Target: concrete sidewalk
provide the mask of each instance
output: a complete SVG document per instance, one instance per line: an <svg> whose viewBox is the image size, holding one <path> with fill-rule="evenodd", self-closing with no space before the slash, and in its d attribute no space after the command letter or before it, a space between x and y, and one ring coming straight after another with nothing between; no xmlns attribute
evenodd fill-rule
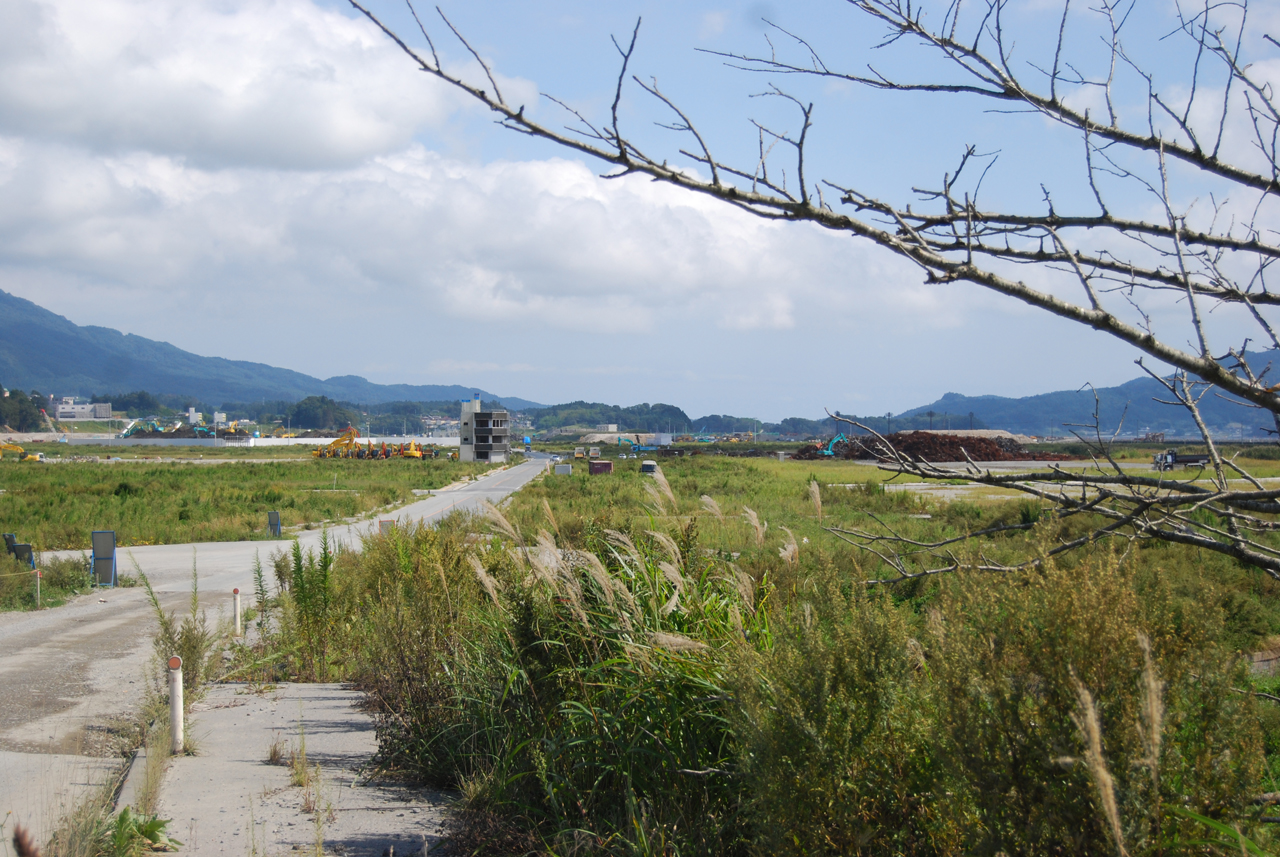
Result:
<svg viewBox="0 0 1280 857"><path fill-rule="evenodd" d="M319 838L326 853L355 857L381 857L392 847L397 857L422 853L439 839L449 797L437 792L410 788L384 780L366 781L376 742L372 717L356 708L362 695L338 684L282 684L260 694L243 684L214 685L192 711L187 733L195 741L196 755L172 758L161 789L159 816L170 819L169 834L184 843L181 854L278 855L294 851L314 852ZM321 768L317 785L307 788L290 785L289 755L305 741L307 764ZM268 760L273 742L281 747L285 764L271 764ZM129 779L141 776L144 761L139 758Z"/></svg>

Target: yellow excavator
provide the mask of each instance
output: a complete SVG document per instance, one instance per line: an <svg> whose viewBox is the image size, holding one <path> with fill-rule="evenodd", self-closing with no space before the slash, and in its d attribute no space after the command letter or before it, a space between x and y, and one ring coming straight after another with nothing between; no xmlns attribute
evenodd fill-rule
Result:
<svg viewBox="0 0 1280 857"><path fill-rule="evenodd" d="M5 452L9 452L18 456L19 461L40 462L45 462L45 458L44 453L27 453L22 447L15 444L4 442L0 442L0 459L2 459Z"/></svg>
<svg viewBox="0 0 1280 857"><path fill-rule="evenodd" d="M359 446L358 441L360 437L359 431L354 427L349 427L343 434L326 446L319 447L313 451L313 456L320 458L351 457L351 453Z"/></svg>

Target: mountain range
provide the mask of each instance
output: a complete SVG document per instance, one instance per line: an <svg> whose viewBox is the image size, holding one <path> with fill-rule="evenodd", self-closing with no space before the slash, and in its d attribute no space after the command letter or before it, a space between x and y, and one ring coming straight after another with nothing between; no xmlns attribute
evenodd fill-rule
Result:
<svg viewBox="0 0 1280 857"><path fill-rule="evenodd" d="M1032 435L1067 434L1070 427L1088 426L1093 423L1096 407L1100 429L1108 435L1119 430L1126 434L1160 432L1178 436L1197 436L1194 422L1185 408L1161 403L1174 398L1162 384L1152 377L1142 377L1114 387L1053 392L1018 398L991 396L968 396L949 392L933 403L896 415L895 419L918 417L933 411L939 428L943 425L936 415L949 415L951 428L964 428L969 414L989 427ZM1268 414L1215 390L1210 390L1199 401L1200 414L1217 437L1265 437L1265 429L1275 427ZM1255 369L1265 368L1269 362L1280 365L1280 352L1247 353L1246 358Z"/></svg>
<svg viewBox="0 0 1280 857"><path fill-rule="evenodd" d="M265 364L197 355L168 344L102 327L80 326L27 300L0 290L0 383L12 388L41 391L48 394L85 397L142 390L153 393L189 396L210 403L267 399L299 400L308 396L326 396L339 401L368 404L396 401L443 401L469 398L478 391L486 401L497 400L513 410L541 407L539 403L459 385L380 385L352 375L322 379Z"/></svg>
<svg viewBox="0 0 1280 857"><path fill-rule="evenodd" d="M196 355L169 344L103 327L78 325L31 302L0 290L0 383L13 388L80 397L145 390L151 393L193 397L210 404L264 400L298 401L309 396L327 396L338 401L370 405L392 402L437 402L470 398L474 392L514 410L547 409L548 405L460 385L377 384L355 375L323 379L260 363ZM1154 378L1144 377L1114 387L1053 392L1018 398L948 393L932 403L899 414L862 418L876 428L968 428L971 414L973 425L1037 435L1068 433L1070 425L1090 425L1096 408L1102 430L1109 434L1121 428L1125 434L1156 432L1185 436L1195 435L1195 426L1185 410L1155 401L1170 398L1166 389ZM712 431L739 431L761 426L755 419L716 415L691 421L680 409L661 404L626 408L577 402L547 410L542 415L550 427L589 418L593 421L705 427ZM1204 420L1219 436L1260 438L1271 425L1260 412L1212 390L1199 401ZM792 418L765 428L791 434L833 433L834 422ZM1280 365L1280 351L1247 355L1256 369L1270 361Z"/></svg>

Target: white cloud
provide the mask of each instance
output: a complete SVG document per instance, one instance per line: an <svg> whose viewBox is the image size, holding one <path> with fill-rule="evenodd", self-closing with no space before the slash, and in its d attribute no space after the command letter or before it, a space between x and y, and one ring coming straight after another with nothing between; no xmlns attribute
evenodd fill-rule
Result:
<svg viewBox="0 0 1280 857"><path fill-rule="evenodd" d="M106 152L141 150L172 155L205 165L252 164L294 169L354 164L371 155L402 147L424 125L438 124L460 104L458 98L417 72L392 43L365 22L320 9L305 0L256 0L233 4L212 0L5 0L0 9L0 132L58 140ZM523 96L526 86L510 82Z"/></svg>
<svg viewBox="0 0 1280 857"><path fill-rule="evenodd" d="M728 21L728 13L721 10L705 12L702 16L699 31L699 39L708 40L720 35L724 30Z"/></svg>
<svg viewBox="0 0 1280 857"><path fill-rule="evenodd" d="M843 273L864 268L868 247L814 230L761 221L714 202L641 179L602 180L580 163L560 160L475 165L450 160L416 146L347 170L282 172L241 168L206 172L160 154L105 158L78 150L5 140L0 145L0 264L39 267L115 284L143 300L216 286L222 295L248 299L268 282L276 292L352 295L424 307L458 320L528 321L563 330L650 332L672 314L739 331L793 327L797 302L832 307L855 293L884 305L882 284ZM929 312L906 274L898 303L911 312ZM889 265L879 276L901 279L905 269ZM932 305L950 318L953 309Z"/></svg>

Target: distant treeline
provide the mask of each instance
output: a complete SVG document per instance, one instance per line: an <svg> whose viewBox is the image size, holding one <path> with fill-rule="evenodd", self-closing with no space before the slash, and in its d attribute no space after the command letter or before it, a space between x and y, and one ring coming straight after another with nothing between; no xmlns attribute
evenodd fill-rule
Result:
<svg viewBox="0 0 1280 857"><path fill-rule="evenodd" d="M215 409L226 414L228 420L245 420L267 425L277 422L295 429L342 429L352 425L375 434L415 433L423 416L459 417L460 401L397 401L369 405L335 400L325 396L312 396L296 402L264 399L257 402L225 402L218 408L190 397L137 391L92 397L94 402L111 402L115 410L124 411L132 418L179 416L192 406L209 417ZM578 401L529 411L538 432L575 425L590 429L602 424L615 424L624 432L662 432L721 435L734 433L761 432L797 439L829 437L853 431L848 425L831 418L817 420L793 417L775 423L718 413L693 419L679 407L661 403L644 403L628 407ZM928 411L904 417L847 417L880 432L936 428L987 428L986 423L971 415ZM500 401L484 401L485 410L504 408Z"/></svg>
<svg viewBox="0 0 1280 857"><path fill-rule="evenodd" d="M0 398L0 424L18 432L33 432L44 431L46 427L40 411L48 400L38 391L31 391L29 396L20 390L12 390L7 398Z"/></svg>
<svg viewBox="0 0 1280 857"><path fill-rule="evenodd" d="M571 426L593 427L602 424L617 424L622 431L643 432L682 432L688 430L689 418L683 410L672 405L647 403L626 407L579 401L543 408L532 412L534 425L539 431Z"/></svg>
<svg viewBox="0 0 1280 857"><path fill-rule="evenodd" d="M838 433L856 431L847 424L829 417L821 420L791 417L776 423L766 422L754 418L717 414L692 419L679 407L663 404L646 404L624 407L578 401L531 412L535 427L541 431L567 426L593 427L604 424L617 424L621 432L664 432L719 435L754 431L781 435L792 438L831 437ZM913 415L905 418L882 416L871 417L845 416L878 432L925 429L983 429L987 427L982 420L967 414L933 412Z"/></svg>
<svg viewBox="0 0 1280 857"><path fill-rule="evenodd" d="M243 420L265 425L276 423L299 429L343 429L350 425L379 434L386 434L419 431L419 417L433 415L457 418L460 413L460 401L388 402L369 405L334 400L325 396L311 396L298 401L262 399L256 402L225 402L219 408L191 397L136 391L135 392L94 395L91 402L110 402L115 411L123 411L131 418L172 418L183 414L193 406L209 420L214 411L225 413L229 421ZM486 409L502 409L501 402L487 401L482 403ZM19 430L16 424L6 423Z"/></svg>
<svg viewBox="0 0 1280 857"><path fill-rule="evenodd" d="M191 406L202 412L212 412L211 406L193 397L170 394L155 394L145 391L96 395L89 400L93 403L110 403L114 411L124 411L128 417L136 419L147 417L170 417L186 412Z"/></svg>

